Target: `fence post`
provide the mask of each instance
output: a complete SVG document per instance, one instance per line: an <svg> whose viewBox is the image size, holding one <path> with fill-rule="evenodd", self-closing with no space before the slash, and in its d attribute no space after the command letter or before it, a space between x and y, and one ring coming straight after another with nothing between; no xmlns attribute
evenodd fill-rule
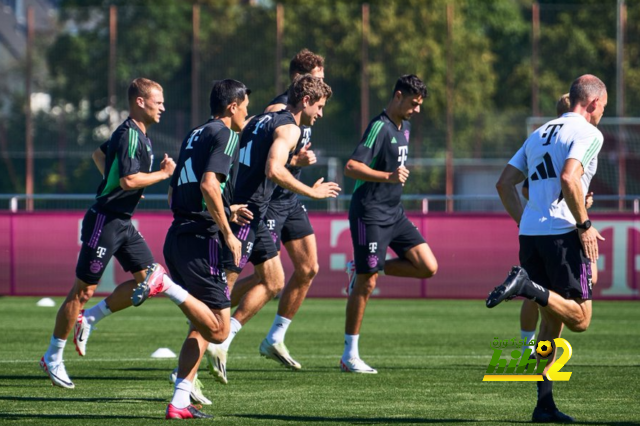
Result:
<svg viewBox="0 0 640 426"><path fill-rule="evenodd" d="M536 117L540 116L538 94L539 89L538 80L538 58L539 54L540 26L539 3L535 0L532 5L532 87L531 85L532 93L532 115Z"/></svg>
<svg viewBox="0 0 640 426"><path fill-rule="evenodd" d="M109 54L108 77L108 96L109 118L109 126L111 131L115 131L119 118L115 112L116 110L116 75L117 45L117 6L111 4L109 11Z"/></svg>
<svg viewBox="0 0 640 426"><path fill-rule="evenodd" d="M26 60L25 85L25 139L26 161L25 191L27 196L26 203L26 211L33 211L33 199L29 197L34 191L34 173L32 111L31 98L32 86L31 88L32 72L33 42L34 36L34 11L32 5L27 8L27 43L26 47L27 51Z"/></svg>
<svg viewBox="0 0 640 426"><path fill-rule="evenodd" d="M453 113L454 70L453 49L453 27L454 11L452 3L447 3L447 41L446 64L447 73L446 78L446 91L447 95L446 114L447 128L446 147L446 164L445 168L446 180L446 193L447 197L446 206L446 212L454 212L454 202L452 197L454 192L453 147L454 120Z"/></svg>
<svg viewBox="0 0 640 426"><path fill-rule="evenodd" d="M361 134L364 134L369 120L369 90L368 67L368 55L369 33L369 4L365 3L361 7L362 13L362 33L361 56L362 63L361 74Z"/></svg>
<svg viewBox="0 0 640 426"><path fill-rule="evenodd" d="M200 7L198 4L194 4L192 8L192 29L193 33L192 46L192 62L191 85L191 118L190 122L192 128L196 127L201 120L199 110L199 95L200 91L199 86L199 45L200 23Z"/></svg>
<svg viewBox="0 0 640 426"><path fill-rule="evenodd" d="M276 66L275 83L276 93L279 94L282 92L283 88L281 72L281 66L283 55L283 43L284 21L284 7L280 2L276 6Z"/></svg>
<svg viewBox="0 0 640 426"><path fill-rule="evenodd" d="M616 113L618 117L624 117L625 113L624 102L624 37L627 18L625 0L617 0L617 7L616 62ZM618 187L619 203L618 207L619 211L623 211L625 207L626 185L626 136L621 125L618 125Z"/></svg>

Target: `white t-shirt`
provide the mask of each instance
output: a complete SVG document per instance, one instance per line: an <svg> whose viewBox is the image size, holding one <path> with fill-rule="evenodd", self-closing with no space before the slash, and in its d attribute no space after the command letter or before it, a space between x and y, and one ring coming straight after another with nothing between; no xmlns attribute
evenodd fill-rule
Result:
<svg viewBox="0 0 640 426"><path fill-rule="evenodd" d="M520 224L520 235L557 235L567 233L574 229L576 221L570 211L562 194L560 174L567 159L576 159L583 164L584 174L581 180L584 196L597 168L597 156L603 144L603 134L580 114L570 112L546 123L531 134L509 163L521 171L529 180L529 201L526 206Z"/></svg>

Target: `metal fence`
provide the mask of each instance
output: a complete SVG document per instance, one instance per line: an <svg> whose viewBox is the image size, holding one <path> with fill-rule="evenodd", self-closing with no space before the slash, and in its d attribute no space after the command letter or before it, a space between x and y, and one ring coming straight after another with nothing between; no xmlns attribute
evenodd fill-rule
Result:
<svg viewBox="0 0 640 426"><path fill-rule="evenodd" d="M405 189L409 209L421 211L426 197L430 210L498 210L493 185L505 162L526 138L526 117L553 115L555 101L577 75L588 72L600 75L610 88L608 116L640 115L637 50L640 45L640 3L611 0L558 3L550 1L533 2L445 0L378 3L312 1L254 2L208 2L208 6L176 1L115 2L112 6L84 7L62 1L25 1L24 13L15 10L17 2L2 0L0 51L0 194L91 194L100 182L89 155L126 115L125 89L133 77L146 76L164 85L167 110L160 123L149 131L157 155L165 152L176 157L181 140L191 127L208 119L208 93L212 80L230 77L241 80L253 89L249 113L256 114L288 84L288 60L304 46L326 57L326 79L335 91L324 116L313 129L313 146L323 164L304 172L306 182L334 173L348 196L354 183L342 177L342 167L356 145L367 122L384 108L396 78L403 73L416 73L426 81L430 94L421 113L412 119L411 162L412 176ZM632 152L640 151L640 142L624 151L613 149L607 155L614 170L597 174L593 182L604 202L594 208L632 210L634 194L640 194L640 180L630 176L621 190L616 172ZM161 198L168 188L166 182L147 189L147 204L155 207L154 194ZM332 204L309 202L310 209L343 209L344 200ZM34 198L34 208L55 208L64 204L40 198ZM639 138L626 138L629 144Z"/></svg>

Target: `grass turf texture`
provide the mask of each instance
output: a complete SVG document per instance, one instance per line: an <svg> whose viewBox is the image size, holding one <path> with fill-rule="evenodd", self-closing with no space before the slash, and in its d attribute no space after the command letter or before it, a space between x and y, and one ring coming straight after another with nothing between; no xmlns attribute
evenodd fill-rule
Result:
<svg viewBox="0 0 640 426"><path fill-rule="evenodd" d="M503 339L519 338L519 302L505 303L489 311L481 301L417 300L372 300L367 308L359 349L364 360L379 371L378 375L341 374L338 362L342 352L345 300L307 300L288 331L287 344L294 358L304 366L300 372L290 371L258 355L258 347L271 324L278 304L271 302L240 332L231 347L228 365L229 386L216 384L202 365L200 373L205 395L215 403L202 409L219 424L231 425L250 424L512 424L529 422L536 398L535 384L523 382L481 382L493 351L489 346L495 337ZM186 332L186 323L178 308L165 298L152 299L139 308L131 308L104 319L90 337L86 358L78 357L70 336L65 351L65 363L77 389L71 390L52 387L47 376L39 369L38 362L47 347L60 299L56 299L56 308L36 308L36 298L0 298L0 323L2 334L0 349L0 423L45 425L50 424L154 424L162 418L173 391L167 377L178 361L150 359L150 354L160 347L168 347L178 354ZM573 356L563 371L573 371L570 382L555 382L554 391L558 408L587 424L640 424L640 305L636 302L597 302L590 330L581 334L565 331L564 336L573 346Z"/></svg>

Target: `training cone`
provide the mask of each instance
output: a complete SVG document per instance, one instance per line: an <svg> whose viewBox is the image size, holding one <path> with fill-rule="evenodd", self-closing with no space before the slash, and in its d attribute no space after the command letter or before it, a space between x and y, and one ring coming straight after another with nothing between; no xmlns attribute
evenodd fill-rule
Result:
<svg viewBox="0 0 640 426"><path fill-rule="evenodd" d="M176 358L176 354L168 348L159 348L150 356L153 358Z"/></svg>
<svg viewBox="0 0 640 426"><path fill-rule="evenodd" d="M55 303L53 299L49 298L43 298L39 300L36 305L40 307L54 307L55 305Z"/></svg>

